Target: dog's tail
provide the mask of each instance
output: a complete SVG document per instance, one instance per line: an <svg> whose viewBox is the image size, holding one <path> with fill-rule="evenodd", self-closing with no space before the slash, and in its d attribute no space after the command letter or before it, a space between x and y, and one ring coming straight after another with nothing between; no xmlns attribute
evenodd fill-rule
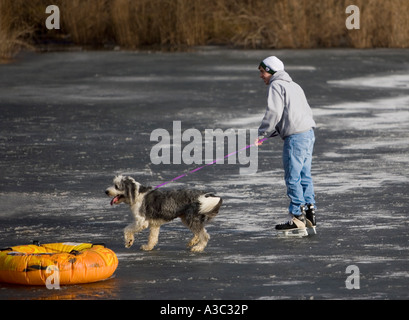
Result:
<svg viewBox="0 0 409 320"><path fill-rule="evenodd" d="M208 194L201 195L199 198L200 208L199 213L207 216L212 218L213 217L217 215L220 208L222 204L222 198L210 193L206 193Z"/></svg>

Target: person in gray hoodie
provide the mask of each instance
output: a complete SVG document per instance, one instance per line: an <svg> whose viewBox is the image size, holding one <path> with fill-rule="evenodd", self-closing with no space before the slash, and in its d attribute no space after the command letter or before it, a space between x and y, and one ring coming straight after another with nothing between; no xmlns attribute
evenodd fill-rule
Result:
<svg viewBox="0 0 409 320"><path fill-rule="evenodd" d="M289 211L289 220L285 223L276 225L276 230L288 235L308 235L307 227L316 234L315 207L315 196L313 182L311 174L312 156L315 139L314 130L316 126L311 109L308 103L303 89L296 83L292 79L284 69L284 64L274 55L263 60L259 66L260 76L268 87L267 109L258 131L258 138L254 143L260 147L266 138L280 136L284 141L282 157L288 196L290 200Z"/></svg>

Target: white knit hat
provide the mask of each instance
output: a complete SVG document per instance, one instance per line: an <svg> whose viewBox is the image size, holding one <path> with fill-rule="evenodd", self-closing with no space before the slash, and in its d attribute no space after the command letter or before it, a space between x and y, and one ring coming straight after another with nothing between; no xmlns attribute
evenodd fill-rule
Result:
<svg viewBox="0 0 409 320"><path fill-rule="evenodd" d="M284 66L283 62L276 57L274 56L270 56L262 61L259 66L260 68L260 66L269 73L273 74L278 71L284 70Z"/></svg>

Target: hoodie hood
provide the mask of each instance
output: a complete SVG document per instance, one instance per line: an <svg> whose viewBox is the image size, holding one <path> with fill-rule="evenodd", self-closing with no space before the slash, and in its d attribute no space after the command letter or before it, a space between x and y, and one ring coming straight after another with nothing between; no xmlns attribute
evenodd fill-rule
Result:
<svg viewBox="0 0 409 320"><path fill-rule="evenodd" d="M285 82L290 82L294 81L292 79L286 71L282 70L280 71L278 71L271 77L270 82L271 85L271 82L278 80L287 81Z"/></svg>

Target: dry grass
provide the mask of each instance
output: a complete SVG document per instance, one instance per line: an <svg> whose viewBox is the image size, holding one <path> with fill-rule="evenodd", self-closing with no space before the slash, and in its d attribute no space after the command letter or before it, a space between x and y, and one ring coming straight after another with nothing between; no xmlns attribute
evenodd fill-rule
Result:
<svg viewBox="0 0 409 320"><path fill-rule="evenodd" d="M45 25L45 9L50 3L45 0L0 0L0 57L12 57L20 48L45 41L56 41L63 38L75 45L118 45L126 49L135 49L147 46L177 50L197 45L220 44L246 48L296 48L341 47L369 48L374 47L409 47L409 0L319 0L315 1L307 0L54 0L53 4L58 5L61 12L61 30L46 30ZM361 30L347 30L345 26L346 15L345 10L349 4L356 4L361 10Z"/></svg>
<svg viewBox="0 0 409 320"><path fill-rule="evenodd" d="M201 0L140 0L136 1L128 0L113 0L111 8L111 12L114 38L118 44L127 48L137 48L145 46L160 46L170 48L188 47L198 45L203 45L210 42L212 25L212 10L209 2Z"/></svg>
<svg viewBox="0 0 409 320"><path fill-rule="evenodd" d="M24 0L1 0L0 3L0 61L9 61L19 52L22 47L31 48L29 41L33 33L33 29L31 25L23 20L21 16L17 16L14 14L23 4Z"/></svg>

